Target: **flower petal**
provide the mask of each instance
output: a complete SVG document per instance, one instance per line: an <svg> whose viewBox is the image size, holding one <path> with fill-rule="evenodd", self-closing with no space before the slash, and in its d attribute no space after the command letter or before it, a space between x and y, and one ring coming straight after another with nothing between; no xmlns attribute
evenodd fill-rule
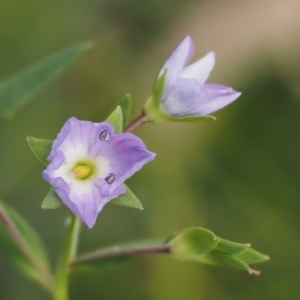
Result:
<svg viewBox="0 0 300 300"><path fill-rule="evenodd" d="M166 99L162 104L164 108L170 115L177 116L190 115L194 111L199 108L199 104L201 97L203 97L205 93L202 87L195 79L183 78L178 78L175 83L173 87L169 93Z"/></svg>
<svg viewBox="0 0 300 300"><path fill-rule="evenodd" d="M103 201L100 202L98 208L98 213L100 213L104 206L106 204L111 200L117 197L122 194L126 193L126 189L124 185L119 185L111 192L109 196L103 198Z"/></svg>
<svg viewBox="0 0 300 300"><path fill-rule="evenodd" d="M193 42L190 36L187 36L177 47L168 60L167 60L159 74L159 78L163 73L164 69L167 68L168 70L167 76L166 80L165 95L166 96L174 83L176 80L181 71L189 61L191 58L193 54L194 48Z"/></svg>
<svg viewBox="0 0 300 300"><path fill-rule="evenodd" d="M184 78L193 78L197 80L200 84L204 84L207 79L209 76L214 66L215 62L215 56L214 52L209 52L208 54L201 59L194 63L186 67L180 72L179 77Z"/></svg>
<svg viewBox="0 0 300 300"><path fill-rule="evenodd" d="M199 103L199 107L194 113L194 114L201 115L206 115L214 112L226 106L238 98L241 94L241 92L238 92L229 87L216 84L205 84L204 86L205 94L201 99Z"/></svg>
<svg viewBox="0 0 300 300"><path fill-rule="evenodd" d="M102 157L108 161L109 167L107 170L108 174L105 175L105 177L112 173L116 176L114 180L111 184L107 184L111 187L110 191L112 191L118 186L140 169L147 163L151 161L155 158L156 154L148 151L145 145L141 139L130 133L125 133L121 134L116 134L110 138L109 143L96 143L91 153L91 157Z"/></svg>
<svg viewBox="0 0 300 300"><path fill-rule="evenodd" d="M80 157L86 157L89 153L99 138L98 133L101 128L108 129L113 133L115 128L108 123L101 123L101 125L87 121L79 121L75 118L72 118L72 127L69 131L68 135L65 140L61 143L57 149L63 152L67 160L73 160L74 154L77 158Z"/></svg>
<svg viewBox="0 0 300 300"><path fill-rule="evenodd" d="M59 147L64 141L68 135L70 130L71 130L75 118L70 118L64 125L58 135L56 139L54 140L50 154L48 158L48 160L52 160L56 155L57 154L57 150Z"/></svg>

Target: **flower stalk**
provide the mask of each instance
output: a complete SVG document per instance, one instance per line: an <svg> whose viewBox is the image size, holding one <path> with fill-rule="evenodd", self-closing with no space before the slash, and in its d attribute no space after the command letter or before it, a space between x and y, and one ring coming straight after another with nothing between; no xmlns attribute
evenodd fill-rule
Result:
<svg viewBox="0 0 300 300"><path fill-rule="evenodd" d="M104 260L114 258L145 255L160 254L168 254L171 252L169 244L162 243L158 244L144 245L120 246L117 246L95 251L81 255L69 266L74 267L77 265L94 261Z"/></svg>
<svg viewBox="0 0 300 300"><path fill-rule="evenodd" d="M80 229L80 225L81 223L79 218L72 214L70 223L68 229L65 244L61 258L57 269L54 286L53 295L54 300L68 300L69 295L68 288L69 279L70 271L69 264L75 259L77 251L78 241Z"/></svg>
<svg viewBox="0 0 300 300"><path fill-rule="evenodd" d="M150 121L145 114L145 111L143 110L140 116L139 116L135 119L125 128L124 132L131 133L135 131L140 127L146 123Z"/></svg>

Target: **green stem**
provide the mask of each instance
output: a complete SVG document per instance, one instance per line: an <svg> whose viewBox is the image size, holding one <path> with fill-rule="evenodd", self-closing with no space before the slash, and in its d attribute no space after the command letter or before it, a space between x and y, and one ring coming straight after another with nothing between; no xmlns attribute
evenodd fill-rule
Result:
<svg viewBox="0 0 300 300"><path fill-rule="evenodd" d="M54 300L68 300L69 293L68 290L69 277L70 271L69 264L75 259L77 250L78 241L80 226L80 220L76 216L72 214L71 221L68 228L66 240L62 255L57 269L53 294L54 296Z"/></svg>
<svg viewBox="0 0 300 300"><path fill-rule="evenodd" d="M153 244L137 245L123 245L115 246L88 253L83 254L78 257L71 265L71 267L85 263L96 261L104 260L114 258L124 257L137 256L145 255L162 254L170 254L170 245L162 242Z"/></svg>

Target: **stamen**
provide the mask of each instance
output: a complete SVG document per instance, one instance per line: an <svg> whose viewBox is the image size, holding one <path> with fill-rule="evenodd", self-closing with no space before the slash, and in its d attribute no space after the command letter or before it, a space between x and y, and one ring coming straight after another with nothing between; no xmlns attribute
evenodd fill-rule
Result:
<svg viewBox="0 0 300 300"><path fill-rule="evenodd" d="M77 165L72 171L70 174L71 177L79 179L84 179L88 177L92 172L92 168L86 165Z"/></svg>
<svg viewBox="0 0 300 300"><path fill-rule="evenodd" d="M115 180L116 176L116 174L112 173L110 173L105 179L105 180L108 184L112 184Z"/></svg>
<svg viewBox="0 0 300 300"><path fill-rule="evenodd" d="M105 142L109 140L110 140L111 136L111 134L109 130L103 130L99 135L100 142L101 141L105 141Z"/></svg>

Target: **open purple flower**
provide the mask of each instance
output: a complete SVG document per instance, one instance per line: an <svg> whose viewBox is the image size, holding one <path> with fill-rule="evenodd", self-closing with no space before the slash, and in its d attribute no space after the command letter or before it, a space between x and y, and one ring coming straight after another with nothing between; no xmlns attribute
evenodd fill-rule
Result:
<svg viewBox="0 0 300 300"><path fill-rule="evenodd" d="M80 121L73 117L67 121L61 130L53 144L51 152L48 158L51 162L43 173L43 178L54 186L56 192L62 200L70 209L77 216L91 229L96 221L97 216L105 204L111 200L126 192L123 182L130 177L147 163L155 158L155 153L149 152L142 140L130 133L119 134L115 134L113 126L109 123L105 122L101 123L94 123L87 121Z"/></svg>
<svg viewBox="0 0 300 300"><path fill-rule="evenodd" d="M167 69L166 81L160 109L167 114L175 117L190 116L205 116L218 110L229 104L238 98L242 94L229 87L216 84L207 84L205 83L214 66L215 60L215 56L213 52L208 53L205 57L188 66L187 65L192 57L194 48L193 41L188 35L178 46L167 61L161 71L159 77L163 74L164 70Z"/></svg>

